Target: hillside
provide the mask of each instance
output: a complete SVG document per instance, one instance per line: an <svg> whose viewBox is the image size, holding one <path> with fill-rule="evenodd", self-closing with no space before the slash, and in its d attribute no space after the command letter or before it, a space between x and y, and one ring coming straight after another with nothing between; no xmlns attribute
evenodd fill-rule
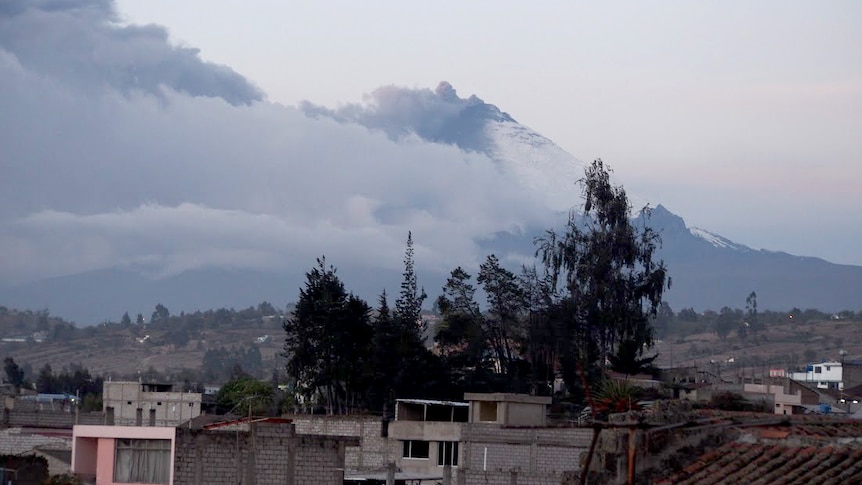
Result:
<svg viewBox="0 0 862 485"><path fill-rule="evenodd" d="M94 374L115 379L145 377L158 372L161 377L180 380L198 375L207 376L211 380L219 380L231 372L234 363L239 363L244 370L262 378L271 375L273 369L283 367L277 359L283 344L282 316L253 307L240 311L224 309L170 317L164 322L139 324L106 323L84 328L76 328L59 319L51 317L44 341L32 321L38 326L42 313L22 312L0 308L0 356L12 358L32 376L47 363L57 372L71 364L79 364Z"/></svg>
<svg viewBox="0 0 862 485"><path fill-rule="evenodd" d="M283 345L282 316L266 303L242 310L224 309L168 317L166 321L141 325L135 324L107 323L81 329L43 312L18 311L0 308L0 357L11 357L28 372L31 379L47 363L57 372L71 364L80 364L92 374L114 379L158 376L176 381L201 379L207 383L218 383L229 375L235 363L261 378L267 378L284 366L279 355ZM719 313L708 312L692 316L694 322L681 319L684 310L675 315L669 324L658 329L660 336L650 354L659 353L656 363L661 367L678 366L698 366L726 376L762 374L773 368L794 368L811 361L834 360L862 360L862 313L845 312L840 315L826 315L812 310L789 313L764 312L759 315L766 328L761 332L743 337L734 329L722 340L713 330ZM433 327L434 317L427 315Z"/></svg>
<svg viewBox="0 0 862 485"><path fill-rule="evenodd" d="M651 353L659 353L655 363L661 367L696 366L725 377L738 376L765 375L772 368L786 369L797 368L810 362L831 361L862 361L862 319L834 317L830 319L805 320L800 318L792 319L786 314L783 319L769 321L765 330L761 333L744 337L732 333L725 339L719 338L716 333L693 323L685 332L673 332L658 341Z"/></svg>

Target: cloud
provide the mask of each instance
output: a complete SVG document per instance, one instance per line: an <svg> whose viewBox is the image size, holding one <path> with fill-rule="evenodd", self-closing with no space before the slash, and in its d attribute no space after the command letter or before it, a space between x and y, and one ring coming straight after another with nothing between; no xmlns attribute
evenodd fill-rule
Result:
<svg viewBox="0 0 862 485"><path fill-rule="evenodd" d="M301 109L311 116L325 116L340 121L358 123L366 127L383 131L394 140L414 134L427 141L457 145L461 149L483 152L488 150L489 141L484 130L487 120L514 121L509 115L473 95L468 98L460 98L449 82L442 81L434 91L427 89L413 89L395 86L380 87L367 96L364 104L349 103L334 110L308 102L301 103Z"/></svg>
<svg viewBox="0 0 862 485"><path fill-rule="evenodd" d="M13 0L0 6L0 47L15 56L25 68L41 75L60 78L78 88L94 92L113 89L125 94L140 91L159 96L163 87L194 96L219 97L235 105L251 103L262 99L263 92L230 68L202 61L198 49L170 45L166 28L156 25L119 25L114 2L106 0Z"/></svg>
<svg viewBox="0 0 862 485"><path fill-rule="evenodd" d="M502 172L488 156L444 143L431 143L412 133L388 134L373 124L308 116L302 110L261 101L249 83L229 70L201 62L192 51L169 46L162 27L119 27L112 23L113 2L17 2L0 10L0 112L15 114L0 117L0 146L4 146L0 184L0 284L14 284L97 269L130 268L155 277L171 276L192 269L212 267L278 270L307 267L322 253L334 264L347 260L368 268L400 269L407 230L414 231L418 267L441 272L482 259L479 243L501 230L517 231L548 218L547 209L513 176ZM378 122L416 111L416 97L394 88L376 93ZM473 101L423 91L419 93L442 115L462 109ZM130 83L122 65L146 71L146 82ZM65 40L82 33L83 40Z"/></svg>

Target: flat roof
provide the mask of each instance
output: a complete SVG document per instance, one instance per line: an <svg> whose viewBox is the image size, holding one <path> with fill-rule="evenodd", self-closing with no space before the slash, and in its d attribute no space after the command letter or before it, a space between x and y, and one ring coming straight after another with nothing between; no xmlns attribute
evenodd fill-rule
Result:
<svg viewBox="0 0 862 485"><path fill-rule="evenodd" d="M451 406L462 407L469 407L469 402L451 401L432 400L418 399L396 399L396 402L401 402L414 404L431 405Z"/></svg>
<svg viewBox="0 0 862 485"><path fill-rule="evenodd" d="M538 404L548 405L552 403L552 398L549 396L538 396L525 394L505 393L465 393L464 398L468 401L484 401L507 402L517 403Z"/></svg>

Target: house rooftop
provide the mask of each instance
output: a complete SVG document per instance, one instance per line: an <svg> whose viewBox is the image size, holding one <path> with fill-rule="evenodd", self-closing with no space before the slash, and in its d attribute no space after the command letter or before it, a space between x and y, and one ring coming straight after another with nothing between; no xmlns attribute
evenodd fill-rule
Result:
<svg viewBox="0 0 862 485"><path fill-rule="evenodd" d="M464 398L467 401L481 401L504 402L518 403L537 404L551 405L552 398L548 396L537 396L524 394L506 393L465 393Z"/></svg>
<svg viewBox="0 0 862 485"><path fill-rule="evenodd" d="M431 405L447 406L466 407L470 406L468 402L454 401L431 400L419 399L396 399L396 402L401 402L410 404Z"/></svg>
<svg viewBox="0 0 862 485"><path fill-rule="evenodd" d="M850 420L819 417L795 417L783 423L745 428L736 440L705 452L654 482L663 485L677 484L706 485L725 483L755 483L782 485L794 483L816 484L823 483L862 483L862 422Z"/></svg>

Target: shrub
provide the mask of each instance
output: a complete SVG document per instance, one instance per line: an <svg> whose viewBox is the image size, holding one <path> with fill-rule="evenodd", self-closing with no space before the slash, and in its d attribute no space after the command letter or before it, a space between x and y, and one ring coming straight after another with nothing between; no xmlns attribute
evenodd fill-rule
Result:
<svg viewBox="0 0 862 485"><path fill-rule="evenodd" d="M56 475L52 476L42 483L45 485L83 485L83 481L75 475L66 473L67 474Z"/></svg>
<svg viewBox="0 0 862 485"><path fill-rule="evenodd" d="M639 410L638 399L642 393L642 389L626 380L616 380L610 379L604 381L594 401L595 403L596 411L603 414L608 413L615 413Z"/></svg>

